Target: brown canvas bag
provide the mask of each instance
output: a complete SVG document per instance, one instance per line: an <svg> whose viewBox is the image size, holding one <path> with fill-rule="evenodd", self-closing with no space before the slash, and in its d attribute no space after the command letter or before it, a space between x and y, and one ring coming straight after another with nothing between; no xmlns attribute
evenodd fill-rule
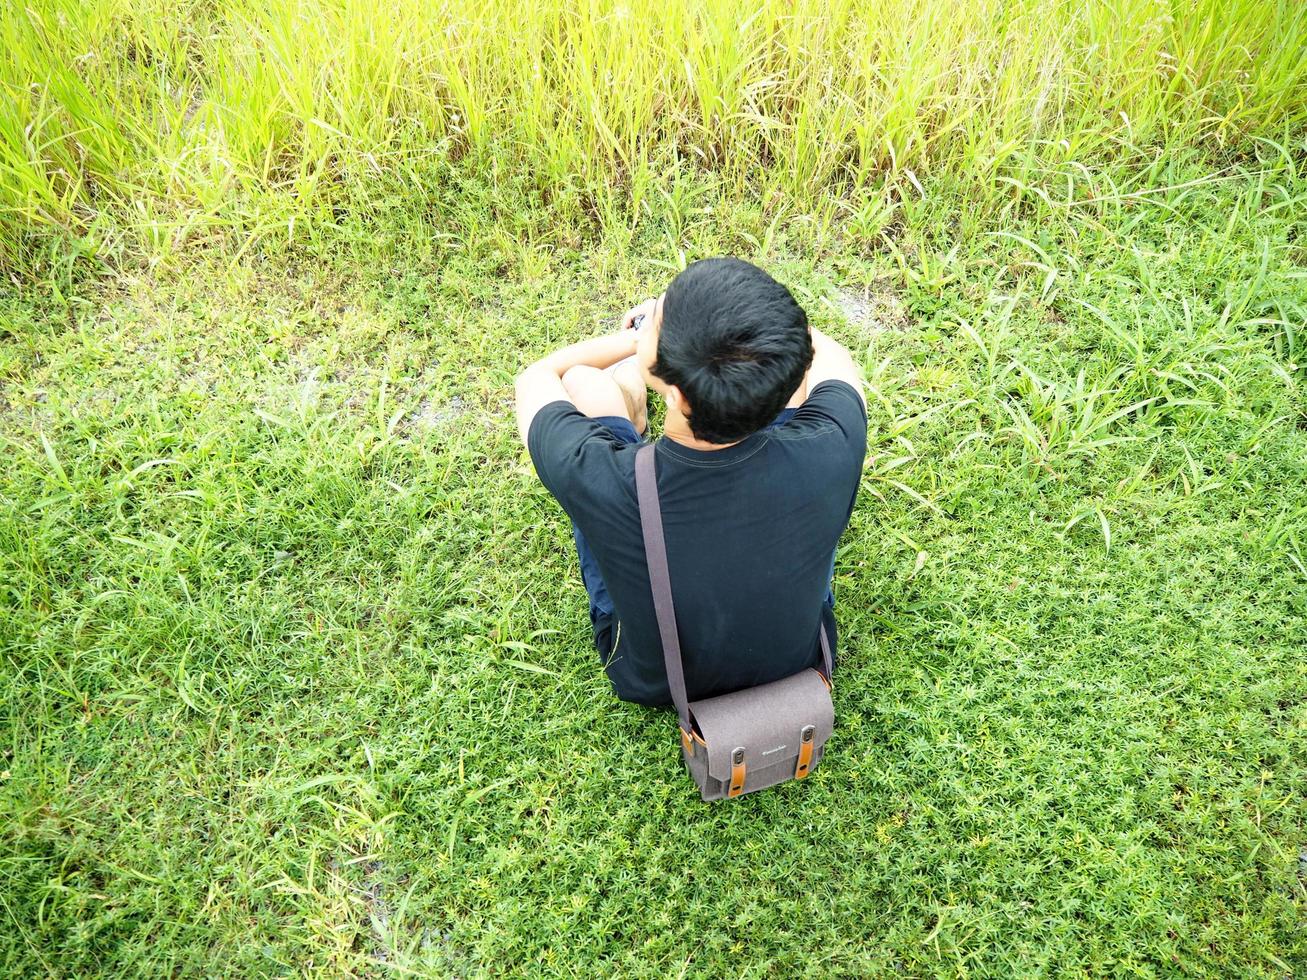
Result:
<svg viewBox="0 0 1307 980"><path fill-rule="evenodd" d="M656 613L670 692L679 718L683 758L705 801L732 798L792 779L804 779L818 764L834 724L831 651L825 628L818 626L824 669L808 668L782 680L695 702L688 702L670 583L668 563L656 483L655 452L652 442L636 452L637 498Z"/></svg>

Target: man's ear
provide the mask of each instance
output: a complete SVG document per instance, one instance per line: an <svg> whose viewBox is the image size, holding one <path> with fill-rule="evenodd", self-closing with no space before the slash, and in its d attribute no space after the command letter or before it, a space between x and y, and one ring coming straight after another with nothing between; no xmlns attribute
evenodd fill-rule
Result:
<svg viewBox="0 0 1307 980"><path fill-rule="evenodd" d="M672 385L667 388L665 395L665 399L669 407L674 409L684 417L688 418L690 414L690 407L679 387Z"/></svg>

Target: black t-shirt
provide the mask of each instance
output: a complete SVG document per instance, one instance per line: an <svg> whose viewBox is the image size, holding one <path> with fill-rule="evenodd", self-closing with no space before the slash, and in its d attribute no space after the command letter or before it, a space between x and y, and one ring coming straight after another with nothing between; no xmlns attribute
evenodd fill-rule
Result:
<svg viewBox="0 0 1307 980"><path fill-rule="evenodd" d="M696 451L664 438L656 444L656 471L688 697L696 700L783 678L820 662L819 622L833 629L833 614L823 608L834 549L851 515L866 447L866 417L859 397L847 383L832 380L819 383L789 421L720 450ZM619 698L651 705L667 705L670 700L646 563L634 479L635 445L621 443L604 427L561 399L542 408L530 424L527 447L541 480L584 534L600 566L618 620L606 670Z"/></svg>

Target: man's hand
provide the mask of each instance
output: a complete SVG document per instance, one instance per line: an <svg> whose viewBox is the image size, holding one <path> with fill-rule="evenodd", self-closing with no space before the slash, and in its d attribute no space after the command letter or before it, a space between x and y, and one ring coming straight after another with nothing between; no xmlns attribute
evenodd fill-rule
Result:
<svg viewBox="0 0 1307 980"><path fill-rule="evenodd" d="M637 318L642 320L641 327L652 324L658 298L650 298L630 310L624 315L621 325L621 330L628 330L634 328Z"/></svg>

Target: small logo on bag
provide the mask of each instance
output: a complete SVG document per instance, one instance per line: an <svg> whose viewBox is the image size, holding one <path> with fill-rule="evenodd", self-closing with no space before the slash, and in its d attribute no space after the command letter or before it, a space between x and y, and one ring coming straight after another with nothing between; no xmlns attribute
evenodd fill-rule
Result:
<svg viewBox="0 0 1307 980"><path fill-rule="evenodd" d="M761 754L764 756L774 754L783 750L787 747L784 743L771 749L763 751Z"/></svg>

